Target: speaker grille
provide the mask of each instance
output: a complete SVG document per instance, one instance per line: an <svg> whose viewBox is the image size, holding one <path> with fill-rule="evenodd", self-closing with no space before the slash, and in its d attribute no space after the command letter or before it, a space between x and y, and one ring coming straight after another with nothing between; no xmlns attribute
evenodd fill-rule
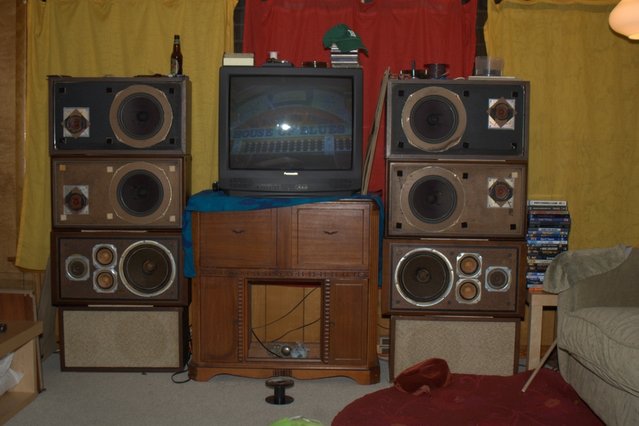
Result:
<svg viewBox="0 0 639 426"><path fill-rule="evenodd" d="M518 347L519 334L518 332L519 320L515 319L497 320L477 318L428 317L391 317L391 339L390 368L391 380L407 368L417 363L430 358L441 358L447 361L451 372L466 374L513 375L516 367L516 351Z"/></svg>
<svg viewBox="0 0 639 426"><path fill-rule="evenodd" d="M123 310L95 308L61 308L60 315L62 344L61 361L63 370L172 370L179 370L183 365L184 340L182 308L152 308Z"/></svg>

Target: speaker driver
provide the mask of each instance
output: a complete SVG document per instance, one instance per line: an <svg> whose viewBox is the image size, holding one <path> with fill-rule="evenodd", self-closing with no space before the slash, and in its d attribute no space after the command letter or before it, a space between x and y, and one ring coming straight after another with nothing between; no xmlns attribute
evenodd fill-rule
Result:
<svg viewBox="0 0 639 426"><path fill-rule="evenodd" d="M84 256L77 254L69 256L65 260L65 269L66 275L70 280L75 281L84 281L88 279L90 274L90 267L88 259Z"/></svg>
<svg viewBox="0 0 639 426"><path fill-rule="evenodd" d="M155 241L139 241L132 244L123 252L119 267L120 275L125 286L134 294L144 297L151 297L159 295L166 291L174 281L176 277L176 263L171 253L166 247Z"/></svg>
<svg viewBox="0 0 639 426"><path fill-rule="evenodd" d="M110 111L110 123L115 135L120 142L135 148L148 148L165 140L170 130L173 117L170 103L162 91L153 87L145 85L131 85L115 95Z"/></svg>
<svg viewBox="0 0 639 426"><path fill-rule="evenodd" d="M511 273L509 268L496 266L492 266L487 268L486 273L486 288L491 291L506 291L509 287L511 279Z"/></svg>
<svg viewBox="0 0 639 426"><path fill-rule="evenodd" d="M436 166L429 166L417 170L410 174L401 188L400 197L400 205L409 223L422 229L432 229L432 231L443 231L456 223L463 210L464 202L464 193L462 184L459 178L449 170Z"/></svg>
<svg viewBox="0 0 639 426"><path fill-rule="evenodd" d="M466 127L467 120L464 105L457 94L441 87L431 86L421 89L411 94L404 105L401 117L402 127L410 144L423 151L443 151L459 143Z"/></svg>
<svg viewBox="0 0 639 426"><path fill-rule="evenodd" d="M142 162L132 162L124 165L115 172L111 181L109 193L111 200L111 204L115 212L120 218L132 223L146 224L157 220L165 215L172 200L172 190L170 180L164 170L150 163Z"/></svg>
<svg viewBox="0 0 639 426"><path fill-rule="evenodd" d="M447 258L436 251L426 248L410 251L401 258L395 270L395 286L404 299L417 306L430 306L438 303L446 297L452 288L453 274L452 268Z"/></svg>

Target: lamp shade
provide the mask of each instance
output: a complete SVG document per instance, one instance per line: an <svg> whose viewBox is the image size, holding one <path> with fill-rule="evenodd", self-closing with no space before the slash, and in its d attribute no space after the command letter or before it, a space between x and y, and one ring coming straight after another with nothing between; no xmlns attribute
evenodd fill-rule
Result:
<svg viewBox="0 0 639 426"><path fill-rule="evenodd" d="M622 34L633 40L639 40L639 0L621 0L611 12L609 16L609 26L616 32Z"/></svg>

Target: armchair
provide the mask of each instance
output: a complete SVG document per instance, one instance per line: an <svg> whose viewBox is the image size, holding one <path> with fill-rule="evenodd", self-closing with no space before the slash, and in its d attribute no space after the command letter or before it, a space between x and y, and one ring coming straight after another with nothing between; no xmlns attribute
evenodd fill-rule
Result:
<svg viewBox="0 0 639 426"><path fill-rule="evenodd" d="M639 249L619 245L609 248L568 251L557 256L547 270L544 282L544 291L558 294L557 319L557 341L559 368L562 376L601 419L608 425L639 425Z"/></svg>

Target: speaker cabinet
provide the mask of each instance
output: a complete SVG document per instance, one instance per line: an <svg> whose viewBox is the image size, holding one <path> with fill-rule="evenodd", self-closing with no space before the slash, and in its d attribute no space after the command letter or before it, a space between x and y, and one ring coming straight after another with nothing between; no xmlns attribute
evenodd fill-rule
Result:
<svg viewBox="0 0 639 426"><path fill-rule="evenodd" d="M94 231L90 232L52 231L52 279L53 286L52 299L54 305L127 304L163 306L188 305L189 299L188 282L183 276L181 232L107 232Z"/></svg>
<svg viewBox="0 0 639 426"><path fill-rule="evenodd" d="M180 155L187 153L187 122L188 77L107 77L97 78L49 77L50 98L50 152L52 156L59 155L80 154L85 155L145 153Z"/></svg>
<svg viewBox="0 0 639 426"><path fill-rule="evenodd" d="M528 136L529 82L514 80L401 80L390 79L387 91L387 136L386 155L388 159L401 160L434 159L446 158L469 159L528 160Z"/></svg>
<svg viewBox="0 0 639 426"><path fill-rule="evenodd" d="M410 315L437 315L446 314L484 316L519 317L523 316L525 300L525 290L526 246L525 241L419 240L386 239L384 243L383 259L382 309L385 314Z"/></svg>
<svg viewBox="0 0 639 426"><path fill-rule="evenodd" d="M52 223L55 228L129 228L140 229L157 228L180 229L182 224L182 210L186 199L185 176L185 159L181 157L171 158L135 158L73 157L67 158L55 157L51 159L52 169Z"/></svg>
<svg viewBox="0 0 639 426"><path fill-rule="evenodd" d="M186 338L187 334L184 308L146 308L142 307L130 308L96 307L67 307L59 309L60 336L61 340L61 369L81 371L105 370L114 371L179 371L185 366Z"/></svg>
<svg viewBox="0 0 639 426"><path fill-rule="evenodd" d="M526 219L525 215L527 166L523 164L455 162L392 162L388 164L387 236L514 238L524 238Z"/></svg>
<svg viewBox="0 0 639 426"><path fill-rule="evenodd" d="M515 319L468 318L456 317L414 317L392 316L391 321L391 346L389 364L389 372L391 381L408 367L430 358L440 358L446 360L452 373L491 375L511 375L517 372L520 321Z"/></svg>

